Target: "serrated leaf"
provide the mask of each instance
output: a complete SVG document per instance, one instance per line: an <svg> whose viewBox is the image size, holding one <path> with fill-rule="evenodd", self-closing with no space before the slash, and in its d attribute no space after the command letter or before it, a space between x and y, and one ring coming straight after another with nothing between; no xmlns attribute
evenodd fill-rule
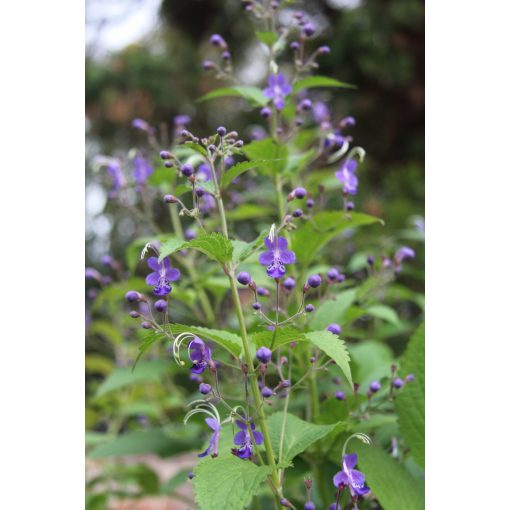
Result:
<svg viewBox="0 0 510 510"><path fill-rule="evenodd" d="M207 101L213 99L227 97L240 97L244 98L253 106L257 106L261 107L267 104L269 100L264 95L260 88L249 86L235 86L231 87L228 87L217 89L199 98L197 102Z"/></svg>
<svg viewBox="0 0 510 510"><path fill-rule="evenodd" d="M221 263L225 263L232 260L233 247L231 241L222 234L214 232L212 233L202 235L186 243L185 247L197 249L208 256L208 257Z"/></svg>
<svg viewBox="0 0 510 510"><path fill-rule="evenodd" d="M304 333L292 327L282 327L276 329L276 334L273 346L273 349L289 343L293 341L305 341L306 339ZM271 345L274 333L275 332L267 330L254 333L251 337L253 344L258 348L263 346L270 347Z"/></svg>
<svg viewBox="0 0 510 510"><path fill-rule="evenodd" d="M356 299L356 289L348 289L335 295L333 299L326 301L320 305L314 313L310 322L310 328L316 330L325 329L329 324L336 323L343 325L343 320L346 313Z"/></svg>
<svg viewBox="0 0 510 510"><path fill-rule="evenodd" d="M317 331L313 332L305 333L306 338L329 356L339 366L352 389L353 387L352 377L350 367L350 357L344 341L337 336L328 331Z"/></svg>
<svg viewBox="0 0 510 510"><path fill-rule="evenodd" d="M132 385L144 382L156 382L160 380L163 375L169 372L171 364L167 361L158 360L150 361L140 362L134 371L129 367L116 368L101 384L97 390L96 397L102 396L112 391Z"/></svg>
<svg viewBox="0 0 510 510"><path fill-rule="evenodd" d="M221 187L224 188L228 186L234 179L250 169L254 169L260 166L273 164L281 160L274 160L264 159L262 160L256 160L246 161L238 163L226 171L223 176L221 182Z"/></svg>
<svg viewBox="0 0 510 510"><path fill-rule="evenodd" d="M263 487L262 483L269 474L271 469L267 466L258 466L251 462L242 460L233 456L221 456L217 458L208 458L197 465L193 482L197 502L202 510L242 510L249 505L253 497L259 493Z"/></svg>
<svg viewBox="0 0 510 510"><path fill-rule="evenodd" d="M263 246L264 240L268 235L270 229L264 229L255 240L249 243L243 241L237 240L232 241L233 247L233 261L237 263L241 262L247 258L261 247Z"/></svg>
<svg viewBox="0 0 510 510"><path fill-rule="evenodd" d="M286 463L290 462L294 457L303 452L314 443L331 432L341 424L316 425L305 421L289 413L288 412L286 420L282 453L279 456L280 437L284 413L280 411L271 415L268 419L268 424L270 435L271 444L279 462Z"/></svg>
<svg viewBox="0 0 510 510"><path fill-rule="evenodd" d="M315 260L317 252L330 241L345 230L376 223L384 224L381 219L362 213L351 213L350 216L343 212L329 211L325 211L314 215L313 221L309 221L296 230L293 236L292 243L292 248L296 255L298 261L303 267L307 267L311 262Z"/></svg>
<svg viewBox="0 0 510 510"><path fill-rule="evenodd" d="M189 332L205 340L210 340L223 347L235 356L239 356L243 350L243 346L241 337L234 333L228 331L212 329L198 326L193 326L177 324L171 324L169 327L174 335L186 332Z"/></svg>
<svg viewBox="0 0 510 510"><path fill-rule="evenodd" d="M410 449L411 456L421 467L425 468L425 344L425 327L423 323L413 335L406 350L401 367L402 376L411 373L416 377L413 382L407 384L398 394L395 403L401 433Z"/></svg>
<svg viewBox="0 0 510 510"><path fill-rule="evenodd" d="M259 167L264 173L274 174L282 172L285 168L288 156L288 148L284 145L280 144L271 138L266 138L266 139L255 141L248 144L243 147L243 152L250 160L259 162ZM262 164L261 161L267 161Z"/></svg>
<svg viewBox="0 0 510 510"><path fill-rule="evenodd" d="M358 88L354 85L339 81L335 79L327 77L321 76L310 76L297 81L293 86L293 91L294 93L307 88L331 87L335 87L353 89Z"/></svg>
<svg viewBox="0 0 510 510"><path fill-rule="evenodd" d="M172 254L177 251L181 250L186 245L186 241L183 240L176 237L173 237L168 239L161 245L160 250L159 260L160 262L166 257Z"/></svg>
<svg viewBox="0 0 510 510"><path fill-rule="evenodd" d="M350 442L348 450L358 453L358 462L359 468L365 475L367 484L371 489L373 494L379 501L384 510L421 510L425 509L424 494L424 483L413 478L407 470L387 453L378 447L361 444L357 442Z"/></svg>
<svg viewBox="0 0 510 510"><path fill-rule="evenodd" d="M98 458L114 456L134 455L146 453L154 453L164 457L185 451L194 447L195 439L179 437L179 440L175 437L169 435L160 429L153 429L145 431L137 431L129 432L118 437L113 440L98 446L90 452L89 458Z"/></svg>

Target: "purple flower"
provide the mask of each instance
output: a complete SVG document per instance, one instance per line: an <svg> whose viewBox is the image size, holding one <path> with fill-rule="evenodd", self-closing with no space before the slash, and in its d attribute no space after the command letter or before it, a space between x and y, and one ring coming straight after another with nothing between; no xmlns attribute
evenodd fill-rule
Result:
<svg viewBox="0 0 510 510"><path fill-rule="evenodd" d="M191 117L187 115L181 114L182 115L178 115L173 118L173 122L175 127L183 127L187 125L187 124L191 122Z"/></svg>
<svg viewBox="0 0 510 510"><path fill-rule="evenodd" d="M285 105L284 97L290 94L292 90L292 88L282 73L275 75L270 75L268 79L268 87L264 89L263 93L267 98L272 99L274 105L277 110L282 110Z"/></svg>
<svg viewBox="0 0 510 510"><path fill-rule="evenodd" d="M410 373L412 374L408 374L405 378L405 382L408 383L412 382L416 379L415 378L414 374Z"/></svg>
<svg viewBox="0 0 510 510"><path fill-rule="evenodd" d="M371 381L369 388L372 393L376 393L377 392L381 389L381 385L379 381L373 381L372 383Z"/></svg>
<svg viewBox="0 0 510 510"><path fill-rule="evenodd" d="M271 241L270 237L266 237L265 242L267 250L260 255L259 262L267 267L266 271L268 276L278 279L284 276L286 271L285 264L291 264L295 262L296 258L294 253L287 248L288 244L286 239L283 237L273 238Z"/></svg>
<svg viewBox="0 0 510 510"><path fill-rule="evenodd" d="M294 278L291 277L284 279L283 284L284 288L288 290L289 291L293 289L296 286L296 282Z"/></svg>
<svg viewBox="0 0 510 510"><path fill-rule="evenodd" d="M144 120L139 118L136 118L132 120L131 125L134 129L136 129L147 132L151 131L151 128L149 124Z"/></svg>
<svg viewBox="0 0 510 510"><path fill-rule="evenodd" d="M85 270L85 278L88 279L94 279L100 282L101 282L101 273L95 269L94 268L86 267Z"/></svg>
<svg viewBox="0 0 510 510"><path fill-rule="evenodd" d="M343 470L336 473L333 479L333 483L337 488L341 485L347 487L348 485L352 497L365 495L371 490L365 484L365 477L363 473L354 469L357 463L357 453L344 455L342 463L343 467Z"/></svg>
<svg viewBox="0 0 510 510"><path fill-rule="evenodd" d="M404 383L404 381L400 378L395 378L392 382L392 386L397 389L399 389L403 387Z"/></svg>
<svg viewBox="0 0 510 510"><path fill-rule="evenodd" d="M237 449L235 454L240 458L244 459L248 459L252 457L253 453L253 445L250 433L246 424L239 420L235 420L237 425L241 430L234 436L234 444L241 447ZM255 430L255 425L252 421L250 425L253 435L255 442L255 444L260 445L263 441L263 435L259 432Z"/></svg>
<svg viewBox="0 0 510 510"><path fill-rule="evenodd" d="M109 194L111 198L116 197L120 189L126 186L126 179L122 171L119 159L112 159L107 165L106 169L112 180L112 189Z"/></svg>
<svg viewBox="0 0 510 510"><path fill-rule="evenodd" d="M199 337L195 337L190 343L188 348L190 360L192 361L193 365L190 369L191 373L200 374L204 372L208 364L211 360L211 350Z"/></svg>
<svg viewBox="0 0 510 510"><path fill-rule="evenodd" d="M256 356L259 361L263 363L268 363L271 361L272 353L270 349L264 346L263 346L256 351Z"/></svg>
<svg viewBox="0 0 510 510"><path fill-rule="evenodd" d="M221 426L219 421L212 417L208 417L204 419L206 423L213 432L211 436L209 445L206 450L202 453L197 456L204 457L210 454L213 458L218 456L218 448L220 436Z"/></svg>
<svg viewBox="0 0 510 510"><path fill-rule="evenodd" d="M154 286L154 294L158 296L163 296L169 294L172 288L170 282L176 281L180 276L179 269L171 268L169 259L166 256L160 264L156 257L150 257L147 261L148 267L154 271L148 275L145 280L148 285Z"/></svg>
<svg viewBox="0 0 510 510"><path fill-rule="evenodd" d="M133 160L133 177L137 185L136 188L139 191L145 184L148 178L153 172L153 168L147 160L141 156L136 156Z"/></svg>
<svg viewBox="0 0 510 510"><path fill-rule="evenodd" d="M205 182L211 180L211 170L209 165L204 163L198 166L196 174L196 179L199 181Z"/></svg>
<svg viewBox="0 0 510 510"><path fill-rule="evenodd" d="M342 401L345 400L345 393L342 391L337 391L335 394L335 398L338 400Z"/></svg>
<svg viewBox="0 0 510 510"><path fill-rule="evenodd" d="M343 191L347 194L353 195L357 194L358 180L356 176L356 172L357 164L355 160L351 159L343 162L339 170L335 174L337 178L343 185Z"/></svg>
<svg viewBox="0 0 510 510"><path fill-rule="evenodd" d="M210 193L206 192L203 195L200 200L199 207L200 212L205 213L209 212L210 210L214 210L216 207L216 200Z"/></svg>
<svg viewBox="0 0 510 510"><path fill-rule="evenodd" d="M328 107L326 103L322 102L315 102L313 105L313 115L314 119L317 124L325 124L324 128L329 127L330 117L330 112Z"/></svg>
<svg viewBox="0 0 510 510"><path fill-rule="evenodd" d="M400 265L403 261L407 259L413 258L415 257L415 253L413 249L404 246L397 250L397 251L394 256L394 260L396 264L396 265Z"/></svg>

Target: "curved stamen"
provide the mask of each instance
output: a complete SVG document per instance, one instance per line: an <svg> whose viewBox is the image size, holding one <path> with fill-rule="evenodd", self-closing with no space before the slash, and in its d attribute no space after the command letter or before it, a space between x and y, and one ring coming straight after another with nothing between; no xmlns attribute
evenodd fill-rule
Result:
<svg viewBox="0 0 510 510"><path fill-rule="evenodd" d="M176 337L173 344L173 355L175 360L178 365L183 366L186 364L180 359L180 351L181 345L186 339L193 338L196 336L189 332L183 332Z"/></svg>

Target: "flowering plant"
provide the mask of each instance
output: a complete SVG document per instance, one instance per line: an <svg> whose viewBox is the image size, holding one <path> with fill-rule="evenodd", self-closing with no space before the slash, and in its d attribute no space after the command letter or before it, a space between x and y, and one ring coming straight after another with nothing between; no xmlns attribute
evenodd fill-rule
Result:
<svg viewBox="0 0 510 510"><path fill-rule="evenodd" d="M413 248L378 241L383 220L356 210L355 198L363 183L364 149L353 144L354 117L336 118L317 90L353 88L347 84L313 73L330 50L325 46L314 48L315 23L305 14L296 10L290 23L280 24L279 2L244 2L261 29L256 33L268 56L266 82L257 87L237 84L229 43L218 33L209 38L217 57L203 62L203 68L230 84L203 97L203 102L232 97L258 112L262 124L248 143L240 137L245 128L229 129L220 125L213 134L198 133L188 115L175 117L173 143L147 121L136 118L131 125L140 135L140 146L125 157L98 157L96 167L111 184L110 196L152 230L150 236L134 241L126 251L126 266L107 255L103 260L107 275L94 268L86 269L93 315L88 331L113 327L106 317L123 294L136 329L122 321L119 343L130 337L137 339L138 351L129 366L114 370L97 390L98 402L135 382L146 386L170 376L170 397L159 389L149 398L161 407L132 405L142 430L133 430L132 414L122 416L117 426L108 423L108 432L125 432L118 437L101 438L89 454L93 459L134 452L124 448L131 438L135 452L154 451L165 456L194 449L198 461L186 474L193 482L196 506L204 510L254 508L373 508L374 501L387 510L422 508L423 494L423 325L412 336L403 359L397 359L377 332L392 327L406 336L421 319L422 299L398 284L398 278L415 256ZM363 228L373 232L371 246L378 256L361 253L347 263L350 247ZM406 323L390 305L409 299L420 310ZM165 214L153 215L155 198L159 207L167 206L170 229ZM186 477L168 481L172 492ZM292 65L284 65L285 52L290 50Z"/></svg>

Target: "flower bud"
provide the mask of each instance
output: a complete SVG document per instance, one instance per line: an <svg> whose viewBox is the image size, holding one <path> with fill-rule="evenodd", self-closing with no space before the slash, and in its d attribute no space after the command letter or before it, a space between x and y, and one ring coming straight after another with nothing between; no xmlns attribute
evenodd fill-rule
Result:
<svg viewBox="0 0 510 510"><path fill-rule="evenodd" d="M167 203L177 203L177 198L175 196L168 194L164 196L164 201Z"/></svg>
<svg viewBox="0 0 510 510"><path fill-rule="evenodd" d="M263 346L256 351L256 356L259 361L263 363L268 363L271 361L272 353L270 349L264 346Z"/></svg>
<svg viewBox="0 0 510 510"><path fill-rule="evenodd" d="M261 395L265 398L268 398L272 396L273 394L273 393L272 389L266 386L264 386L261 391Z"/></svg>
<svg viewBox="0 0 510 510"><path fill-rule="evenodd" d="M413 382L415 378L414 374L408 374L405 378L405 382L408 383Z"/></svg>
<svg viewBox="0 0 510 510"><path fill-rule="evenodd" d="M286 388L290 387L291 384L289 380L282 380L280 384L282 386L280 387Z"/></svg>
<svg viewBox="0 0 510 510"><path fill-rule="evenodd" d="M167 168L172 168L174 165L172 161L168 161L168 160L164 162L164 166Z"/></svg>
<svg viewBox="0 0 510 510"><path fill-rule="evenodd" d="M340 401L344 401L345 399L345 393L341 391L337 391L335 394L335 398Z"/></svg>
<svg viewBox="0 0 510 510"><path fill-rule="evenodd" d="M316 508L313 502L311 501L307 501L304 506L304 510L315 510Z"/></svg>
<svg viewBox="0 0 510 510"><path fill-rule="evenodd" d="M299 188L295 188L292 193L296 198L301 199L305 197L307 193L306 189L302 187L297 187Z"/></svg>
<svg viewBox="0 0 510 510"><path fill-rule="evenodd" d="M222 59L225 60L230 60L231 56L231 53L228 51L224 51L221 56Z"/></svg>
<svg viewBox="0 0 510 510"><path fill-rule="evenodd" d="M164 150L160 151L160 157L161 159L166 160L170 159L171 155L170 152L166 151L167 150Z"/></svg>
<svg viewBox="0 0 510 510"><path fill-rule="evenodd" d="M152 329L152 326L150 322L146 321L145 321L141 323L141 327L144 329Z"/></svg>
<svg viewBox="0 0 510 510"><path fill-rule="evenodd" d="M327 273L327 277L328 281L333 282L337 281L337 279L340 273L339 272L336 268L331 268Z"/></svg>
<svg viewBox="0 0 510 510"><path fill-rule="evenodd" d="M204 196L206 192L205 191L203 188L199 187L197 188L196 188L195 192L197 196L198 197L200 198Z"/></svg>
<svg viewBox="0 0 510 510"><path fill-rule="evenodd" d="M334 324L330 324L326 329L328 331L329 331L335 335L339 335L341 332L341 327L339 324L333 323Z"/></svg>
<svg viewBox="0 0 510 510"><path fill-rule="evenodd" d="M294 210L292 214L293 217L298 218L302 216L303 214L303 213L302 209L301 209L297 208L299 209Z"/></svg>
<svg viewBox="0 0 510 510"><path fill-rule="evenodd" d="M370 255L370 256L367 257L367 262L369 266L373 266L375 262L375 257Z"/></svg>
<svg viewBox="0 0 510 510"><path fill-rule="evenodd" d="M140 301L141 297L142 297L140 293L136 291L128 291L125 296L125 298L128 302L133 303Z"/></svg>
<svg viewBox="0 0 510 510"><path fill-rule="evenodd" d="M370 391L370 392L374 393L378 392L381 388L381 385L379 381L375 381L371 382L369 387Z"/></svg>
<svg viewBox="0 0 510 510"><path fill-rule="evenodd" d="M310 313L314 311L314 306L311 304L307 304L305 307L305 311L308 313Z"/></svg>
<svg viewBox="0 0 510 510"><path fill-rule="evenodd" d="M204 395L206 395L210 393L212 389L211 385L206 383L201 383L199 386L199 392Z"/></svg>
<svg viewBox="0 0 510 510"><path fill-rule="evenodd" d="M251 281L251 277L249 273L244 271L239 273L238 272L237 278L238 282L243 285L248 285Z"/></svg>
<svg viewBox="0 0 510 510"><path fill-rule="evenodd" d="M270 294L269 290L263 287L258 287L256 291L258 295L266 297L268 297Z"/></svg>
<svg viewBox="0 0 510 510"><path fill-rule="evenodd" d="M313 36L316 30L315 26L312 23L308 22L310 23L306 23L303 28L303 32L305 36L309 37Z"/></svg>
<svg viewBox="0 0 510 510"><path fill-rule="evenodd" d="M225 48L227 45L225 41L221 35L217 34L213 34L210 38L210 43L214 46L218 47Z"/></svg>
<svg viewBox="0 0 510 510"><path fill-rule="evenodd" d="M211 70L215 68L215 64L212 61L208 60L204 60L202 64L202 68L207 71L207 70Z"/></svg>
<svg viewBox="0 0 510 510"><path fill-rule="evenodd" d="M136 318L140 317L140 316L139 312L138 312L134 310L132 310L129 314L131 318Z"/></svg>
<svg viewBox="0 0 510 510"><path fill-rule="evenodd" d="M316 274L314 274L309 277L307 281L308 285L313 288L316 288L320 286L322 282L322 279L320 275Z"/></svg>
<svg viewBox="0 0 510 510"><path fill-rule="evenodd" d="M264 118L268 118L271 117L272 113L272 112L271 108L267 107L263 107L260 111L260 115Z"/></svg>
<svg viewBox="0 0 510 510"><path fill-rule="evenodd" d="M254 304L253 302L252 308L256 311L257 311L261 309L261 304L259 302L255 302Z"/></svg>
<svg viewBox="0 0 510 510"><path fill-rule="evenodd" d="M219 136L224 137L226 135L227 131L225 127L221 126L219 127L218 127L216 131Z"/></svg>
<svg viewBox="0 0 510 510"><path fill-rule="evenodd" d="M187 476L188 476L188 478L189 480L193 479L195 475L194 474L194 473L190 471Z"/></svg>
<svg viewBox="0 0 510 510"><path fill-rule="evenodd" d="M290 291L291 290L295 287L296 283L295 279L291 277L287 277L283 282L283 284L284 288Z"/></svg>
<svg viewBox="0 0 510 510"><path fill-rule="evenodd" d="M295 51L299 49L300 45L299 42L295 41L293 41L292 43L291 41L290 48Z"/></svg>
<svg viewBox="0 0 510 510"><path fill-rule="evenodd" d="M399 389L403 387L404 383L401 378L397 378L392 381L392 385L395 389Z"/></svg>
<svg viewBox="0 0 510 510"><path fill-rule="evenodd" d="M280 498L280 505L284 507L290 507L290 503L286 498L282 498L281 500Z"/></svg>
<svg viewBox="0 0 510 510"><path fill-rule="evenodd" d="M154 304L155 309L159 312L163 312L167 310L167 301L163 299L159 299L161 300L157 300Z"/></svg>
<svg viewBox="0 0 510 510"><path fill-rule="evenodd" d="M310 99L306 98L299 103L299 109L306 111L311 110L312 106L312 103Z"/></svg>
<svg viewBox="0 0 510 510"><path fill-rule="evenodd" d="M320 55L326 55L330 53L331 51L330 47L328 46L322 46L317 49L317 54Z"/></svg>
<svg viewBox="0 0 510 510"><path fill-rule="evenodd" d="M192 174L193 176L194 169L192 165L187 163L186 163L182 165L180 169L182 174L187 177L190 177Z"/></svg>
<svg viewBox="0 0 510 510"><path fill-rule="evenodd" d="M314 200L310 198L310 199L307 200L306 203L307 208L313 208L315 204Z"/></svg>

